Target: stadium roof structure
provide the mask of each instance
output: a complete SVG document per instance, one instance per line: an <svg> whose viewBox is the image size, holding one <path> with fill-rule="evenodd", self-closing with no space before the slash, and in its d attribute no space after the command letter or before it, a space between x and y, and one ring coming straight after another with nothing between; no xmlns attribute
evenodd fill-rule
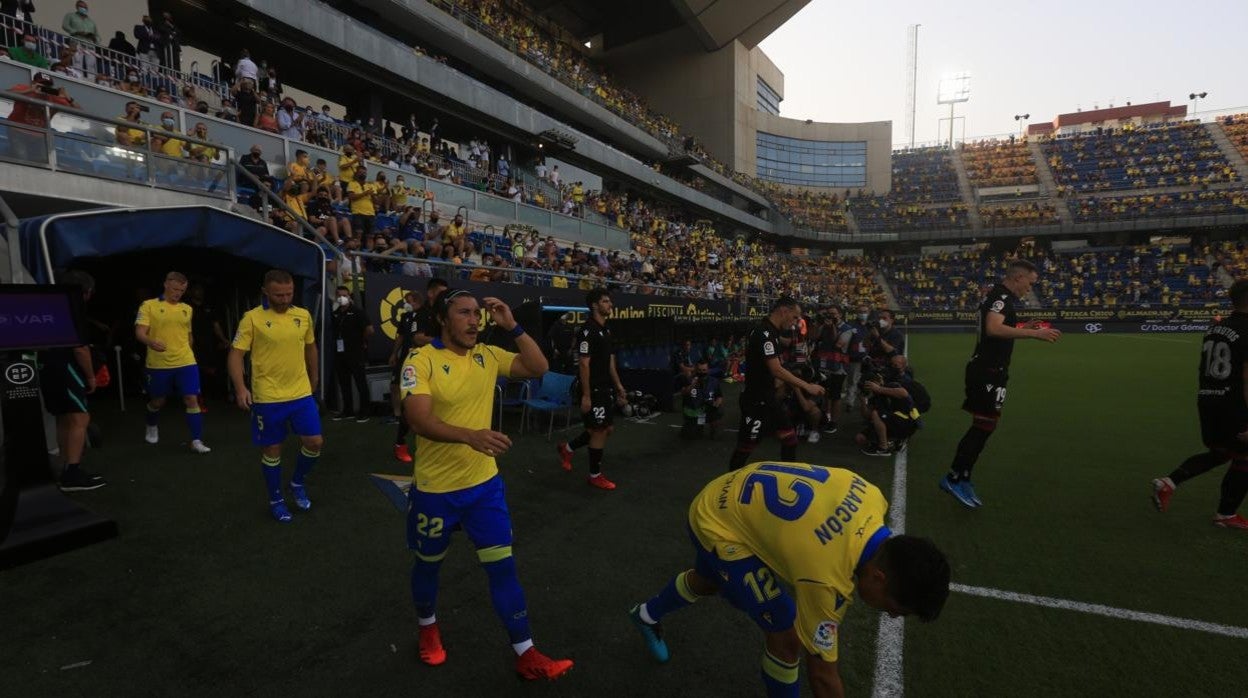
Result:
<svg viewBox="0 0 1248 698"><path fill-rule="evenodd" d="M633 0L629 2L598 2L594 0L525 0L536 15L548 18L582 40L601 35L606 51L683 26L689 29L707 51L717 50L738 39L748 48L753 48L806 5L811 0Z"/></svg>
<svg viewBox="0 0 1248 698"><path fill-rule="evenodd" d="M1148 118L1153 117L1169 120L1186 116L1188 108L1184 105L1173 105L1168 101L1091 110L1060 114L1051 121L1028 125L1028 135L1037 135L1057 132L1060 128L1086 124L1094 124L1136 118Z"/></svg>

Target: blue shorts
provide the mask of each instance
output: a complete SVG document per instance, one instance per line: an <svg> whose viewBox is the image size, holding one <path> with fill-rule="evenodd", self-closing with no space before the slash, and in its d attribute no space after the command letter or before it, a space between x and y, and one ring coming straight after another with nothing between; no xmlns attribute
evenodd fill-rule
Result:
<svg viewBox="0 0 1248 698"><path fill-rule="evenodd" d="M754 556L732 561L721 560L714 552L705 549L690 529L690 535L696 551L695 569L699 576L719 584L719 592L730 604L749 615L764 632L782 632L793 627L796 617L796 603L780 584L780 580L766 564Z"/></svg>
<svg viewBox="0 0 1248 698"><path fill-rule="evenodd" d="M186 396L191 395L197 395L201 392L199 371L196 363L182 367L166 369L146 368L146 390L149 397L156 398L162 398L172 395Z"/></svg>
<svg viewBox="0 0 1248 698"><path fill-rule="evenodd" d="M298 436L319 436L322 432L317 403L311 395L294 400L270 403L253 403L251 413L252 440L256 446L269 446L279 444L285 440L288 428Z"/></svg>
<svg viewBox="0 0 1248 698"><path fill-rule="evenodd" d="M512 525L504 494L504 486L500 475L496 475L484 483L468 488L451 492L437 493L421 492L414 485L409 491L409 508L407 522L408 545L422 559L433 562L443 558L450 544L450 534L457 525L462 527L478 551L490 548L509 549L512 543Z"/></svg>

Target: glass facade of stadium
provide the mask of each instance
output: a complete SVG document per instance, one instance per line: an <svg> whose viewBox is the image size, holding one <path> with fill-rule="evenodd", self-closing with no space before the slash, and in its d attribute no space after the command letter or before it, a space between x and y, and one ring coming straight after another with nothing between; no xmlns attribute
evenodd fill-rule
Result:
<svg viewBox="0 0 1248 698"><path fill-rule="evenodd" d="M867 141L825 141L794 138L758 131L756 135L756 171L758 177L774 182L793 185L830 188L845 187L859 188L866 185L867 171Z"/></svg>

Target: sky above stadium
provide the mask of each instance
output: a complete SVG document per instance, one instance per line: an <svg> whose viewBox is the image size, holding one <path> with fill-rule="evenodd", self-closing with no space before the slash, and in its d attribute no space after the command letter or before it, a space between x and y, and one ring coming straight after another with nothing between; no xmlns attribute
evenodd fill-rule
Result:
<svg viewBox="0 0 1248 698"><path fill-rule="evenodd" d="M956 116L964 117L967 138L1020 132L1013 115L1030 113L1030 123L1044 122L1066 112L1167 100L1191 109L1190 92L1208 92L1196 111L1248 108L1243 32L1248 25L1248 0L1196 0L1180 3L1140 0L1129 3L1057 0L1042 4L985 0L855 2L847 0L813 0L760 45L785 76L781 116L830 122L893 121L893 143L906 143L907 26L919 23L915 140L919 143L948 138L947 107L936 104L939 77L962 70L971 73L969 101L956 107ZM955 136L960 138L964 124L955 121Z"/></svg>

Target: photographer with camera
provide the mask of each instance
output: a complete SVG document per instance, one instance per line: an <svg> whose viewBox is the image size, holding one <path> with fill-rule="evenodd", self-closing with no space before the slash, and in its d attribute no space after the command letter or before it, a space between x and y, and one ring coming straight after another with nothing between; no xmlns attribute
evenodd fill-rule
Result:
<svg viewBox="0 0 1248 698"><path fill-rule="evenodd" d="M794 424L799 425L799 437L804 426L807 437L807 442L812 444L820 442L820 427L822 423L827 395L808 396L803 391L794 389L784 383L778 383L778 397ZM809 363L795 364L787 367L794 375L809 383L823 386L826 382L826 376Z"/></svg>
<svg viewBox="0 0 1248 698"><path fill-rule="evenodd" d="M718 432L722 418L723 395L720 389L719 378L711 374L708 359L704 356L697 360L696 366L682 365L680 373L676 379L677 392L682 396L683 423L680 435L682 439L695 439L704 436L703 427L707 427L705 435L712 437Z"/></svg>
<svg viewBox="0 0 1248 698"><path fill-rule="evenodd" d="M863 413L869 424L855 438L863 453L870 456L888 456L899 451L920 426L920 415L930 409L930 397L925 388L914 379L904 355L898 354L892 357L887 364L864 363L863 389L864 397Z"/></svg>
<svg viewBox="0 0 1248 698"><path fill-rule="evenodd" d="M9 88L9 92L29 98L59 105L75 107L79 106L68 94L64 87L56 87L51 76L45 72L34 73L30 84L18 84ZM33 131L17 127L10 127L10 155L15 159L30 162L47 163L47 141L44 133L40 131ZM40 129L48 129L51 117L57 112L40 105L16 100L7 121Z"/></svg>
<svg viewBox="0 0 1248 698"><path fill-rule="evenodd" d="M825 378L823 384L827 392L825 397L826 421L825 434L836 434L842 410L842 394L851 363L850 347L854 336L854 327L844 320L841 307L833 305L823 316L815 350L816 366Z"/></svg>

